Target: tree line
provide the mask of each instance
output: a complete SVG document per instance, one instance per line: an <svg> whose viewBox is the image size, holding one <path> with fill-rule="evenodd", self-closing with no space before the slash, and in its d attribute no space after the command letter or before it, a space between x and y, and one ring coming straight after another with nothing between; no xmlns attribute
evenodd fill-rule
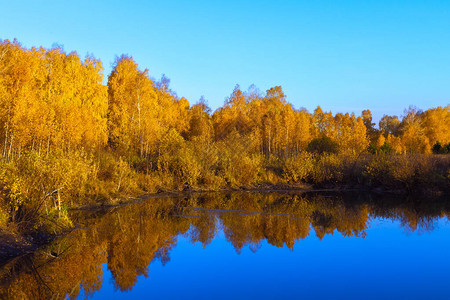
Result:
<svg viewBox="0 0 450 300"><path fill-rule="evenodd" d="M9 160L31 150L47 155L52 152L69 153L76 149L98 150L107 147L126 153L153 160L155 167L162 163L161 158L166 150L192 140L199 143L226 143L238 139L244 144L247 151L265 156L290 157L306 150L309 143L314 139L327 137L337 143L339 151L355 153L385 151L397 153L412 152L416 153L447 152L450 141L450 106L433 108L423 112L415 108L408 109L401 120L396 116L385 115L379 123L379 129L375 128L370 110L364 110L361 115L325 112L318 106L312 114L303 109L296 109L288 102L280 85L269 89L263 94L253 86L247 91L243 91L237 85L223 105L213 113L203 99L192 106L184 97L179 98L169 87L169 81L165 76L159 81L152 81L147 69L141 70L133 58L124 55L116 59L106 87L103 83L103 70L101 61L91 56L81 59L76 52L67 53L60 48L47 49L37 48L26 49L17 42L5 40L0 43L0 119L3 160Z"/></svg>

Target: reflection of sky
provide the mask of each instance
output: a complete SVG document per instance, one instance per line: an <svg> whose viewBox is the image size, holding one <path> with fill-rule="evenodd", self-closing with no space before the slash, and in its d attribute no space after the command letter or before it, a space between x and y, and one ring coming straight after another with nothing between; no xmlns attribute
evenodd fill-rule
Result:
<svg viewBox="0 0 450 300"><path fill-rule="evenodd" d="M261 242L261 247L255 254L246 246L239 255L220 230L212 242L204 248L200 243L191 244L188 238L180 236L177 244L170 252L170 260L164 267L159 261L155 261L149 266L149 278L141 276L131 292L120 293L114 290L111 274L104 265L104 279L101 291L94 293L94 298L183 299L279 299L283 298L324 299L450 299L450 291L447 286L450 276L448 272L450 268L450 227L447 221L443 219L436 223L433 232L405 232L398 221L382 220L373 220L365 238L345 237L336 232L319 240L312 231L307 238L296 243L293 251L285 247L279 248L270 245L265 241Z"/></svg>

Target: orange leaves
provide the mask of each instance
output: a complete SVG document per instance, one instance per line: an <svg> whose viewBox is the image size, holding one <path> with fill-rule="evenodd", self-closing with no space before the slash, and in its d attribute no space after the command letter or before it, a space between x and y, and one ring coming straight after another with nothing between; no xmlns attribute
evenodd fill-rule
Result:
<svg viewBox="0 0 450 300"><path fill-rule="evenodd" d="M160 82L154 83L150 78L147 70L142 71L131 57L123 56L117 59L113 70L108 79L108 86L103 85L102 62L91 56L82 59L74 52L68 54L61 48L48 49L40 48L24 49L17 41L11 42L7 40L0 42L0 134L2 156L7 159L27 149L33 149L41 153L56 151L70 151L77 148L98 148L105 145L109 137L110 146L126 153L139 153L141 157L148 157L160 152L159 145L163 136L173 129L186 140L200 139L209 142L220 142L236 132L252 141L250 152L266 156L288 157L298 155L313 138L327 136L337 141L344 152L361 153L367 148L369 140L379 148L385 141L381 141L380 132L397 152L416 152L429 153L431 146L438 142L445 144L450 143L450 107L439 107L423 112L411 108L401 121L395 116L384 116L379 123L379 130L374 128L371 112L365 109L360 117L350 114L324 112L319 106L312 114L304 110L296 110L288 101L280 85L270 88L263 97L253 86L246 93L237 86L221 108L217 109L213 115L204 101L190 107L186 98L179 99L169 87L169 81L164 75Z"/></svg>
<svg viewBox="0 0 450 300"><path fill-rule="evenodd" d="M450 105L444 107L439 107L425 111L423 118L423 125L425 133L431 144L436 144L434 143L439 142L444 145L450 143Z"/></svg>
<svg viewBox="0 0 450 300"><path fill-rule="evenodd" d="M115 67L108 80L109 108L109 116L108 123L110 140L114 147L118 147L126 151L133 149L138 151L142 157L146 148L154 144L158 136L158 125L157 116L159 107L157 103L157 96L152 82L148 76L148 70L140 71L137 65L131 57L123 56L117 59Z"/></svg>
<svg viewBox="0 0 450 300"><path fill-rule="evenodd" d="M52 150L65 151L79 147L93 148L103 145L106 141L106 116L107 104L106 89L102 83L102 69L100 61L88 56L83 63L76 53L66 54L60 47L48 50L43 48L26 50L17 43L6 41L0 43L1 54L0 67L1 73L0 80L0 92L6 96L0 98L0 123L5 130L0 132L3 144L3 156L9 156L27 149L34 149L44 153Z"/></svg>

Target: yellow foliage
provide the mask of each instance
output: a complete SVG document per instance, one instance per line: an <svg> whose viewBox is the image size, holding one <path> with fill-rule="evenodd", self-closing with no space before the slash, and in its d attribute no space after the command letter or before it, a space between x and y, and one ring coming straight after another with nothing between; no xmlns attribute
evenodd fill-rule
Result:
<svg viewBox="0 0 450 300"><path fill-rule="evenodd" d="M312 181L316 183L328 183L328 182L332 183L341 182L343 175L344 175L341 168L341 163L342 161L337 154L324 154L316 159L313 169L312 176Z"/></svg>
<svg viewBox="0 0 450 300"><path fill-rule="evenodd" d="M424 116L423 126L425 131L425 134L430 142L431 146L438 142L444 145L450 143L450 105L449 105L445 107L439 107L425 111Z"/></svg>
<svg viewBox="0 0 450 300"><path fill-rule="evenodd" d="M148 154L149 148L154 146L158 137L159 131L157 117L160 107L157 102L157 95L153 86L153 83L148 76L148 70L140 71L137 65L131 57L123 56L117 59L113 71L109 77L108 82L109 106L109 116L108 121L110 140L113 146L121 149L125 151L133 150L141 155Z"/></svg>
<svg viewBox="0 0 450 300"><path fill-rule="evenodd" d="M396 182L410 182L411 178L425 182L447 182L449 174L444 161L438 169L432 171L431 163L396 154L429 154L432 146L438 141L443 147L450 142L450 106L433 108L423 112L412 107L407 111L401 121L395 116L384 116L380 121L378 131L373 127L371 111L365 109L359 118L353 114L324 112L319 105L312 114L303 109L298 111L288 102L281 86L271 87L264 95L252 86L246 93L236 86L221 108L212 113L203 97L191 108L187 99L178 97L169 87L169 81L164 75L159 82L153 82L147 69L141 70L131 57L122 56L117 59L106 85L103 84L103 69L101 61L87 55L83 60L76 52L66 53L63 49L25 48L16 41L0 41L0 188L3 201L0 205L0 227L6 214L12 219L23 216L25 211L48 214L66 224L71 224L62 208L86 204L95 199L102 201L112 198L160 189L203 188L219 189L228 185L236 187L261 183L297 182L304 181L319 184L344 183L348 180L356 180L360 185L363 172L368 180L385 176ZM303 152L315 138L336 140L341 155L313 155ZM388 152L392 149L391 157L370 158L365 154L370 141ZM411 172L421 174L420 167L438 175L419 178Z"/></svg>
<svg viewBox="0 0 450 300"><path fill-rule="evenodd" d="M405 151L405 148L401 140L401 138L388 134L386 141L391 147L394 152L394 153L401 154Z"/></svg>
<svg viewBox="0 0 450 300"><path fill-rule="evenodd" d="M304 152L297 156L286 159L284 167L284 177L290 182L298 182L305 181L311 174L314 169L314 160L312 154Z"/></svg>
<svg viewBox="0 0 450 300"><path fill-rule="evenodd" d="M376 141L376 145L374 145L378 148L376 149L380 149L381 145L382 147L383 145L384 144L386 140L383 134L380 133L378 136L377 140Z"/></svg>

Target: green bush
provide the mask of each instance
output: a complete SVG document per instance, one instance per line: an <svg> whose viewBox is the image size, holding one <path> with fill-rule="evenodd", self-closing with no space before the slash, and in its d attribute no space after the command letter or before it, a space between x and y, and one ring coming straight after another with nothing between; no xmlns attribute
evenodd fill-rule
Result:
<svg viewBox="0 0 450 300"><path fill-rule="evenodd" d="M433 146L432 148L432 152L435 154L449 154L450 152L450 143L446 145L441 145L438 140Z"/></svg>
<svg viewBox="0 0 450 300"><path fill-rule="evenodd" d="M394 151L393 150L390 144L386 142L384 142L384 143L380 148L380 153L386 154L390 154Z"/></svg>
<svg viewBox="0 0 450 300"><path fill-rule="evenodd" d="M320 154L329 153L337 154L339 151L339 144L335 141L328 137L324 136L322 137L313 139L308 145L306 149L308 152Z"/></svg>

